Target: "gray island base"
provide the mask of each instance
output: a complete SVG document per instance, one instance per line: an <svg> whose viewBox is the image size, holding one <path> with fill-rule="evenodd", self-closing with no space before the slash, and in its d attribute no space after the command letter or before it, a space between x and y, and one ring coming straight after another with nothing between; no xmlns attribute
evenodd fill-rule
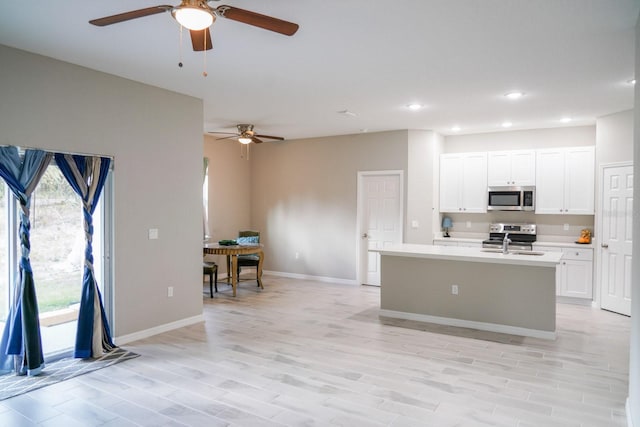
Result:
<svg viewBox="0 0 640 427"><path fill-rule="evenodd" d="M418 321L547 339L555 339L556 319L556 266L560 263L561 253L546 253L540 256L483 252L476 248L402 244L389 247L381 250L381 305L380 316Z"/></svg>

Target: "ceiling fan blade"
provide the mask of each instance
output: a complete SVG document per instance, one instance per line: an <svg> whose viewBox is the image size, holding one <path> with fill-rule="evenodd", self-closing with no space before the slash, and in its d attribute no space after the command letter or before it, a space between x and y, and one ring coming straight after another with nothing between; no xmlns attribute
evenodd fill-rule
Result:
<svg viewBox="0 0 640 427"><path fill-rule="evenodd" d="M259 144L257 143L263 143L263 141L259 139L255 136L251 137L252 142Z"/></svg>
<svg viewBox="0 0 640 427"><path fill-rule="evenodd" d="M105 17L92 20L88 23L98 26L105 26L130 20L143 17L161 13L171 10L173 6L167 5L161 5L127 12Z"/></svg>
<svg viewBox="0 0 640 427"><path fill-rule="evenodd" d="M275 18L250 11L226 5L222 5L214 9L216 15L250 25L258 27L285 35L290 36L296 33L299 27L297 24Z"/></svg>
<svg viewBox="0 0 640 427"><path fill-rule="evenodd" d="M276 136L262 135L255 135L255 136L263 138L279 140L283 140L286 138Z"/></svg>
<svg viewBox="0 0 640 427"><path fill-rule="evenodd" d="M238 138L238 135L237 134L233 134L233 135L225 137L219 138L214 139L216 140L221 140L234 138Z"/></svg>
<svg viewBox="0 0 640 427"><path fill-rule="evenodd" d="M209 27L202 30L190 30L190 33L192 42L192 46L194 51L201 51L208 50L212 49L212 43L210 35Z"/></svg>

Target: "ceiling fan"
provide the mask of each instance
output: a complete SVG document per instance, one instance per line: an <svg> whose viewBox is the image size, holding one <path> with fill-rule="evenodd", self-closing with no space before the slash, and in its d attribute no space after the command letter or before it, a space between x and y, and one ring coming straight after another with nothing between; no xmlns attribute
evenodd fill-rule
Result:
<svg viewBox="0 0 640 427"><path fill-rule="evenodd" d="M160 5L131 11L92 20L88 23L98 26L105 26L169 11L175 20L190 30L193 50L200 51L212 49L212 45L209 28L218 16L289 36L294 35L299 28L298 24L246 10L226 5L222 5L215 8L211 7L208 3L215 0L182 0L178 6Z"/></svg>
<svg viewBox="0 0 640 427"><path fill-rule="evenodd" d="M253 131L254 125L250 124L239 124L236 126L239 132L231 134L233 135L231 136L217 139L222 139L237 138L238 141L243 144L256 143L262 143L263 141L258 138L263 138L283 141L284 137L256 134L254 130ZM214 134L225 134L225 132L208 132Z"/></svg>

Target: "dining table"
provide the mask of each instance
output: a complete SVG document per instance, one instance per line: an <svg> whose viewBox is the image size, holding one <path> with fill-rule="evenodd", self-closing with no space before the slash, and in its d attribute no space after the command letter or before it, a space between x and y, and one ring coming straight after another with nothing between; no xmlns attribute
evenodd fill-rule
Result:
<svg viewBox="0 0 640 427"><path fill-rule="evenodd" d="M203 255L225 255L227 258L227 279L231 270L231 282L234 298L237 294L238 274L238 255L257 254L259 258L257 269L257 281L260 288L264 289L262 282L262 272L264 256L263 248L263 244L248 244L222 245L217 242L205 242L203 246Z"/></svg>

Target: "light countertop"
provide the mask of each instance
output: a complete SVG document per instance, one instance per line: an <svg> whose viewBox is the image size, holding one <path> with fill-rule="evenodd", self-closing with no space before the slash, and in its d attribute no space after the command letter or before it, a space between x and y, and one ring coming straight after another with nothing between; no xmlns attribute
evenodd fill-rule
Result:
<svg viewBox="0 0 640 427"><path fill-rule="evenodd" d="M588 248L592 249L595 247L592 239L592 244L580 244L570 241L544 240L544 236L541 240L537 240L533 245L534 250L538 247L555 247L559 248L564 247L575 247ZM482 239L474 238L465 238L453 237L449 238L441 237L436 237L433 241L444 242L449 241L453 242L472 243L476 243L481 246L483 240L487 239L488 237Z"/></svg>
<svg viewBox="0 0 640 427"><path fill-rule="evenodd" d="M436 259L459 261L506 264L548 267L554 267L559 264L562 257L562 252L542 252L532 251L539 255L529 255L513 252L506 254L499 252L486 251L478 248L451 246L440 246L416 244L398 244L388 246L379 251L381 255Z"/></svg>

